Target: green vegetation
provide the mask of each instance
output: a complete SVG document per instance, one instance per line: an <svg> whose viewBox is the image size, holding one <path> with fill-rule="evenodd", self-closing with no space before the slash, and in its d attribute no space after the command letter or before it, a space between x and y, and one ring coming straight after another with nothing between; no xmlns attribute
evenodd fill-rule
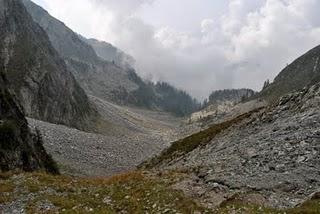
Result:
<svg viewBox="0 0 320 214"><path fill-rule="evenodd" d="M314 197L297 207L284 210L280 210L250 203L242 197L247 195L238 195L226 201L214 210L210 210L203 207L194 199L187 197L180 191L172 189L172 185L184 179L186 175L182 173L172 172L161 173L161 175L156 175L146 172L137 171L107 178L77 178L65 176L55 176L42 173L14 174L0 174L0 204L4 205L10 203L16 199L26 198L26 209L27 213L99 213L107 214L124 213L180 213L184 214L201 213L230 214L228 213L251 214L317 214L320 210L320 201L319 197ZM50 205L48 210L43 210L42 204ZM31 192L33 197L28 197Z"/></svg>
<svg viewBox="0 0 320 214"><path fill-rule="evenodd" d="M232 200L225 203L215 210L214 213L221 214L231 214L229 213L242 214L244 213L249 214L319 214L320 212L320 200L318 199L312 199L308 201L307 201L301 205L294 208L293 208L282 210L271 208L269 208L253 204L245 203L239 200Z"/></svg>
<svg viewBox="0 0 320 214"><path fill-rule="evenodd" d="M199 205L191 199L184 196L180 191L172 189L170 186L180 178L180 175L172 173L164 174L160 177L154 177L149 174L141 172L132 172L108 178L92 178L88 179L82 178L75 178L64 176L54 176L41 173L25 174L20 174L18 178L11 177L11 180L19 179L17 186L17 191L10 194L10 197L20 198L32 193L34 197L29 197L26 205L27 213L40 213L44 211L39 205L44 203L53 205L51 210L44 213L99 213L150 213L193 213L197 211L204 213L209 213L209 211Z"/></svg>
<svg viewBox="0 0 320 214"><path fill-rule="evenodd" d="M147 162L142 164L141 167L150 168L154 167L160 164L165 161L169 161L188 153L192 151L200 146L204 146L210 142L215 136L225 130L249 117L253 114L261 110L262 109L257 109L250 112L246 113L231 120L218 124L214 125L211 127L205 130L175 142L167 149L160 154L159 156L154 158Z"/></svg>
<svg viewBox="0 0 320 214"><path fill-rule="evenodd" d="M150 82L145 83L133 70L129 74L130 79L136 83L140 87L138 89L128 94L124 89L120 95L123 100L127 100L128 103L138 106L150 109L158 109L172 113L177 116L182 117L190 114L200 109L201 105L197 100L192 98L186 91L180 90L165 82L160 82L156 83Z"/></svg>
<svg viewBox="0 0 320 214"><path fill-rule="evenodd" d="M13 200L13 196L12 194L15 188L15 186L12 181L4 179L5 180L1 180L0 178L0 204L3 204L11 202Z"/></svg>

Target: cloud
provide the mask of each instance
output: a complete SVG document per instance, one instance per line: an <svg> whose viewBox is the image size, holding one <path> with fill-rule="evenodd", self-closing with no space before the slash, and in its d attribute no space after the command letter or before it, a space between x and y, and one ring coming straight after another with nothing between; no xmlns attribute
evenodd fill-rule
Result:
<svg viewBox="0 0 320 214"><path fill-rule="evenodd" d="M259 1L245 0L230 0L223 15L215 17L203 17L197 28L192 31L184 32L171 26L154 26L150 24L150 20L145 20L140 14L141 7L155 9L155 3L162 0L87 0L44 0L52 14L63 21L77 32L89 37L95 37L112 43L132 55L136 60L137 72L143 76L156 81L160 80L167 81L189 92L199 98L204 98L214 89L248 87L259 90L266 79L273 79L282 68L304 52L320 43L320 15L317 10L320 6L320 0L263 0ZM176 17L172 22L184 22L183 17ZM199 4L206 4L207 0L199 1ZM164 18L167 11L162 11ZM179 7L177 11L183 9Z"/></svg>

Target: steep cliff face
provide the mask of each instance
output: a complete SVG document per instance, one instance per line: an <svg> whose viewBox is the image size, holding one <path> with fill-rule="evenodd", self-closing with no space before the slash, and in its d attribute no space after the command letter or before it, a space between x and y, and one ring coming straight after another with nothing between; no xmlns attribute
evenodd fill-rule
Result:
<svg viewBox="0 0 320 214"><path fill-rule="evenodd" d="M61 22L48 14L44 9L29 0L22 0L28 11L34 20L36 22L46 31L53 46L64 59L69 69L83 88L90 94L100 98L113 101L121 104L124 100L119 99L118 94L124 90L129 93L139 88L136 82L130 78L131 70L125 69L111 61L110 62L98 57L94 49L86 42L84 38L74 32Z"/></svg>
<svg viewBox="0 0 320 214"><path fill-rule="evenodd" d="M0 0L0 66L4 68L4 72L8 79L9 87L14 91L25 110L27 116L51 122L73 126L79 128L86 128L90 120L94 118L96 113L91 106L85 93L75 80L72 74L68 71L64 61L60 57L56 51L51 45L46 33L39 25L35 23L20 0Z"/></svg>
<svg viewBox="0 0 320 214"><path fill-rule="evenodd" d="M52 173L58 173L58 170L54 162L46 152L42 145L42 139L38 133L32 134L29 129L21 107L17 103L15 99L8 90L6 81L3 73L0 73L0 172L18 169L28 171L41 170L45 170Z"/></svg>
<svg viewBox="0 0 320 214"><path fill-rule="evenodd" d="M257 96L258 98L262 98L267 100L273 102L280 98L282 96L293 91L303 89L301 88L307 87L320 81L320 46L317 46L302 56L297 59L280 72L280 73L274 80L271 84L265 84L264 88Z"/></svg>

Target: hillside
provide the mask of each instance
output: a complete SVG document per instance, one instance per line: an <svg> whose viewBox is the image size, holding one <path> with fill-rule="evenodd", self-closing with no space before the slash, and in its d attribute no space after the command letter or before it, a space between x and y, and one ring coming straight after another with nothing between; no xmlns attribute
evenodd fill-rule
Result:
<svg viewBox="0 0 320 214"><path fill-rule="evenodd" d="M219 208L213 209L208 209L201 205L197 199L186 195L180 190L176 189L174 184L188 177L185 174L172 172L155 175L155 174L144 172L132 172L108 178L77 178L65 176L50 176L42 173L24 174L0 174L0 210L6 213L11 213L15 210L22 210L27 213L108 213L112 214L121 213L150 213L154 214L165 213L173 214L184 213L192 213L196 214L205 213L214 213L218 214L235 213L250 213L289 214L316 213L319 209L319 198L316 194L307 201L297 207L290 209L274 209L248 203L249 197L245 198L241 201L240 197L229 201Z"/></svg>
<svg viewBox="0 0 320 214"><path fill-rule="evenodd" d="M15 170L19 169L25 171L43 170L52 173L59 173L53 160L46 152L42 144L42 139L39 133L31 133L28 127L28 124L21 107L16 101L15 97L7 90L7 82L3 73L0 71L0 172Z"/></svg>
<svg viewBox="0 0 320 214"><path fill-rule="evenodd" d="M229 102L237 103L250 97L254 95L255 93L253 90L249 89L225 89L227 90L222 90L214 91L209 95L208 104L211 105L217 104L228 101Z"/></svg>
<svg viewBox="0 0 320 214"><path fill-rule="evenodd" d="M201 104L187 93L165 82L150 82L141 78L134 68L133 58L107 42L84 38L53 17L46 11L29 0L0 0L0 214L68 213L139 214L308 214L320 214L320 72L319 68L320 46L309 51L282 70L272 83L266 82L261 92L257 93L249 89L230 89L215 91ZM210 53L213 46L206 42L214 31L206 32L215 21L203 20L201 45ZM191 46L183 50L199 55L189 62L197 64L203 55ZM174 36L165 31L158 39L163 40L163 36ZM194 43L180 34L182 40ZM219 78L232 76L207 75ZM268 17L266 8L260 12ZM241 53L241 49L235 48L236 53ZM171 47L162 50L173 51ZM258 12L253 18L258 18ZM239 78L229 78L233 81Z"/></svg>
<svg viewBox="0 0 320 214"><path fill-rule="evenodd" d="M265 99L269 101L274 102L282 96L288 93L307 87L316 83L320 81L320 68L319 63L320 63L319 59L320 55L320 46L317 46L300 57L293 62L281 71L279 75L275 78L273 82L269 84L266 84L264 88L255 98Z"/></svg>
<svg viewBox="0 0 320 214"><path fill-rule="evenodd" d="M223 120L228 117L233 116L240 115L256 108L263 106L263 103L257 102L256 100L251 102L244 102L256 94L257 93L250 89L228 89L224 90L213 91L210 95L208 99L205 100L200 111L193 113L190 118L190 122L205 122L212 123L221 120Z"/></svg>
<svg viewBox="0 0 320 214"><path fill-rule="evenodd" d="M88 128L90 123L95 120L97 115L95 110L90 104L88 98L83 90L75 80L73 76L68 70L63 60L51 45L47 35L39 25L35 23L24 7L20 0L0 0L0 50L2 54L0 56L0 65L3 69L8 79L9 88L16 94L19 101L25 109L27 116L55 123L63 124L83 129Z"/></svg>
<svg viewBox="0 0 320 214"><path fill-rule="evenodd" d="M146 163L147 168L154 167L158 170L185 170L194 176L188 183L184 184L183 189L193 188L193 194L197 194L209 203L217 206L224 202L225 198L235 194L255 194L263 205L281 208L294 206L302 202L320 187L318 144L319 134L318 125L320 121L320 115L318 110L320 93L320 85L317 84L309 88L284 96L275 106L262 109L258 109L240 116L231 120L214 125L208 129L176 142L159 156ZM197 188L202 190L198 193ZM215 187L213 192L211 187Z"/></svg>

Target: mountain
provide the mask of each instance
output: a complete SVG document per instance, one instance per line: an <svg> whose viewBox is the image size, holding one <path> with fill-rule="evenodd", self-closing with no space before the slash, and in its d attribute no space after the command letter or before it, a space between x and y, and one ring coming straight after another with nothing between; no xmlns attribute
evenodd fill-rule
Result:
<svg viewBox="0 0 320 214"><path fill-rule="evenodd" d="M253 90L249 89L227 89L225 90L220 90L212 92L209 97L208 104L211 105L217 104L225 102L230 102L237 103L241 101L254 95L255 93Z"/></svg>
<svg viewBox="0 0 320 214"><path fill-rule="evenodd" d="M136 106L156 110L169 111L177 115L181 115L187 113L191 113L190 109L196 109L198 104L189 96L185 96L189 100L183 103L188 104L185 108L190 110L182 110L181 104L176 102L176 107L172 107L173 102L168 106L163 103L163 98L168 96L167 92L162 91L156 84L151 84L141 79L132 67L132 58L118 49L107 43L98 41L93 39L87 39L75 33L61 22L53 17L46 11L42 8L29 0L23 0L28 11L36 22L46 31L54 47L63 58L69 69L74 75L81 86L85 89L88 94L96 97L122 105ZM172 92L171 97L178 97L182 94L180 90L175 89L170 91Z"/></svg>
<svg viewBox="0 0 320 214"><path fill-rule="evenodd" d="M125 53L112 45L112 44L94 39L87 39L83 38L85 42L86 42L93 47L98 56L107 61L112 62L113 62L118 65L125 68L130 67L134 64L135 60L130 56Z"/></svg>
<svg viewBox="0 0 320 214"><path fill-rule="evenodd" d="M7 90L7 82L4 76L4 73L0 72L0 172L19 169L26 171L43 170L57 174L58 170L52 158L48 155L43 147L41 137L38 133L34 134L30 132L27 121L20 105L16 101L15 97Z"/></svg>
<svg viewBox="0 0 320 214"><path fill-rule="evenodd" d="M83 89L79 86L74 77L69 71L64 61L52 46L46 32L37 24L33 20L20 0L1 0L0 3L0 65L3 69L7 77L9 86L16 95L21 104L24 108L27 116L55 123L63 124L83 129L87 128L90 122L95 119L96 113L94 109L90 104L88 98Z"/></svg>
<svg viewBox="0 0 320 214"><path fill-rule="evenodd" d="M177 186L188 195L199 198L202 203L212 208L232 206L258 206L260 211L263 207L281 208L298 207L307 200L319 198L314 191L320 188L319 157L318 143L320 134L318 126L320 122L320 114L319 107L320 103L319 62L320 47L316 47L289 65L276 77L273 83L266 82L263 91L257 94L250 93L249 102L241 103L232 108L232 112L239 106L249 103L258 103L262 100L267 100L273 105L266 105L241 114L231 117L226 114L219 121L207 126L202 126L202 130L182 139L174 142L159 155L141 165L142 169L150 169L163 172L169 170L186 171L189 176L185 181L181 181ZM230 98L224 90L211 94L209 103L214 103L219 106ZM312 208L306 210L302 209L297 212L318 213L319 206L310 204ZM213 116L210 120L216 120L217 115ZM240 101L242 96L236 96Z"/></svg>
<svg viewBox="0 0 320 214"><path fill-rule="evenodd" d="M320 60L319 62L320 54L320 46L317 46L300 57L293 62L280 72L280 73L274 80L270 85L267 80L265 84L263 90L254 98L261 98L273 102L278 99L282 96L293 91L303 89L301 88L307 87L316 83L320 81Z"/></svg>
<svg viewBox="0 0 320 214"><path fill-rule="evenodd" d="M257 93L250 89L227 89L223 90L213 91L210 95L208 100L205 100L200 111L193 113L190 118L190 122L203 121L211 121L209 122L217 121L221 119L225 119L227 115L232 113L234 115L238 114L239 115L251 109L253 109L260 105L259 103L241 103Z"/></svg>

